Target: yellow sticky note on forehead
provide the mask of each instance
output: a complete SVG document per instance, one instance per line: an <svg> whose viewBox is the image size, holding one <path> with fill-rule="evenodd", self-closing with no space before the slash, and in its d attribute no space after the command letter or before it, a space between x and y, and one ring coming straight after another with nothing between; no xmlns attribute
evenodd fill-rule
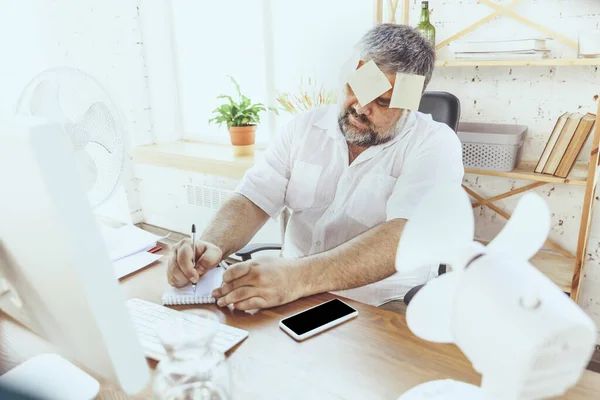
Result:
<svg viewBox="0 0 600 400"><path fill-rule="evenodd" d="M397 73L391 100L389 107L392 108L399 108L411 110L418 110L424 85L425 77L420 75L412 75Z"/></svg>
<svg viewBox="0 0 600 400"><path fill-rule="evenodd" d="M358 100L361 106L365 106L392 88L392 86L385 75L374 62L371 60L356 70L348 76L348 83Z"/></svg>

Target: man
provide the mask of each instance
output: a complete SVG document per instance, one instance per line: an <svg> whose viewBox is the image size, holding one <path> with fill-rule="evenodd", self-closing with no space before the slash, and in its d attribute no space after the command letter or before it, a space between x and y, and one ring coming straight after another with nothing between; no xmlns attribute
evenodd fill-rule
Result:
<svg viewBox="0 0 600 400"><path fill-rule="evenodd" d="M171 285L179 287L198 280L205 272L248 243L269 217L275 217L287 206L291 211L284 242L283 258L263 258L235 264L224 273L224 285L213 292L219 306L231 305L242 310L266 308L284 304L312 294L334 291L344 296L377 306L403 297L409 289L434 277L437 266L425 267L409 276L396 274L395 254L402 231L414 208L423 196L435 185L450 183L461 184L463 173L461 145L452 129L419 112L389 107L392 89L362 107L348 84L339 105L313 110L296 118L274 139L261 162L247 172L229 201L221 208L196 245L197 264L194 268L191 243L188 239L178 243L173 250L168 271L168 280ZM434 68L435 52L416 31L406 26L383 24L373 28L359 42L361 65L372 60L394 86L397 72L425 76L425 85L429 82Z"/></svg>

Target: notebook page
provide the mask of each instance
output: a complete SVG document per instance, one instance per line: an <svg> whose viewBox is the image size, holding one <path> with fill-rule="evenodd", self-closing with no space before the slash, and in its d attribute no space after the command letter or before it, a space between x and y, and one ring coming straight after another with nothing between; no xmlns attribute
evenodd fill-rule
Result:
<svg viewBox="0 0 600 400"><path fill-rule="evenodd" d="M212 291L222 285L222 277L224 272L223 268L213 268L200 278L200 279L196 285L196 290L195 294L191 283L185 287L179 288L170 287L169 289L165 291L162 297L163 304L197 304L212 303L216 300L211 295Z"/></svg>

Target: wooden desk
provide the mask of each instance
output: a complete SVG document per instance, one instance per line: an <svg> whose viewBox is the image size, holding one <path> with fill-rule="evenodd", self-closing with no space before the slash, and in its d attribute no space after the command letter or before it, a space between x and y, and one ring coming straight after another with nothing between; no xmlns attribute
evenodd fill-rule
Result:
<svg viewBox="0 0 600 400"><path fill-rule="evenodd" d="M415 385L429 380L448 378L479 384L481 378L472 368L469 362L455 346L429 343L416 338L408 329L403 315L350 301L359 311L358 318L299 344L278 328L280 318L335 297L329 294L323 294L251 315L237 311L230 313L228 309L220 309L215 306L197 306L217 312L223 323L249 330L250 336L227 354L233 377L235 399L394 399ZM0 315L0 374L29 358L39 353L58 350L5 316ZM166 284L165 276L166 264L164 260L121 281L126 297L137 297L158 303ZM600 375L586 371L581 382L563 398L575 400L600 398ZM127 398L114 384L104 383L102 389L100 399L122 399ZM134 398L151 398L150 388ZM154 361L148 361L151 367L155 366Z"/></svg>

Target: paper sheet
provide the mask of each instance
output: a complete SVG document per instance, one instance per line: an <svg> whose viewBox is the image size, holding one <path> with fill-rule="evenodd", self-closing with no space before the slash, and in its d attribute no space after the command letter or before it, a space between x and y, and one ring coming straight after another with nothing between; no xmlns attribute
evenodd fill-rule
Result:
<svg viewBox="0 0 600 400"><path fill-rule="evenodd" d="M425 77L420 75L412 75L397 73L393 92L389 107L392 108L398 108L412 110L418 110L423 91Z"/></svg>
<svg viewBox="0 0 600 400"><path fill-rule="evenodd" d="M115 261L128 256L152 247L161 239L165 238L143 230L133 225L127 225L117 229L101 226L101 232L107 247L111 261Z"/></svg>
<svg viewBox="0 0 600 400"><path fill-rule="evenodd" d="M222 285L223 281L223 275L224 271L223 268L213 268L204 274L197 283L195 292L194 293L192 284L188 284L187 286L180 288L169 287L165 294L170 297L191 296L211 297L212 291Z"/></svg>
<svg viewBox="0 0 600 400"><path fill-rule="evenodd" d="M113 262L113 267L116 277L119 279L134 272L147 266L156 261L162 257L162 255L149 253L144 251L125 257Z"/></svg>
<svg viewBox="0 0 600 400"><path fill-rule="evenodd" d="M358 100L361 106L365 106L392 88L391 84L384 73L379 68L374 61L371 60L356 70L348 76L348 83Z"/></svg>

